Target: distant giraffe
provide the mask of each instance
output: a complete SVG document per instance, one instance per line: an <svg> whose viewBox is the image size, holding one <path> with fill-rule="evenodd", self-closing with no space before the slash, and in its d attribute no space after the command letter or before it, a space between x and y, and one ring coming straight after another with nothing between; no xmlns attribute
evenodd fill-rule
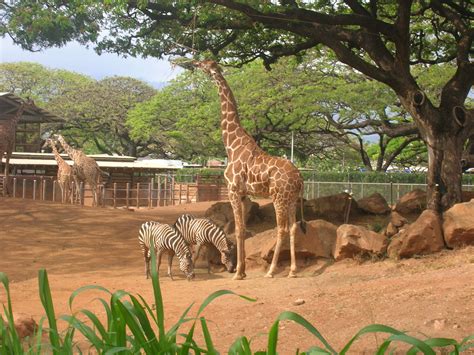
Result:
<svg viewBox="0 0 474 355"><path fill-rule="evenodd" d="M26 101L23 101L12 118L5 120L0 120L0 168L3 160L3 155L6 154L4 174L5 177L3 183L3 196L9 195L9 171L10 169L9 164L12 153L15 147L15 141L16 131L17 125L22 116L25 109L35 107L34 102L28 98Z"/></svg>
<svg viewBox="0 0 474 355"><path fill-rule="evenodd" d="M83 181L88 183L91 189L93 198L93 206L97 206L99 201L98 196L99 198L98 188L102 182L101 171L97 163L93 158L89 157L84 153L81 150L75 149L69 146L62 135L55 135L55 137L61 144L63 148L71 159L74 161L74 166L73 168L79 180Z"/></svg>
<svg viewBox="0 0 474 355"><path fill-rule="evenodd" d="M228 158L228 163L225 173L229 193L229 197L234 213L237 243L237 271L234 278L239 280L245 278L245 221L242 201L246 195L271 196L276 214L278 231L276 245L271 265L265 277L273 277L276 268L283 238L290 232L291 271L287 277L296 277L295 233L297 228L296 219L296 208L303 189L303 180L299 171L289 160L272 156L263 151L241 125L237 110L237 104L230 88L222 74L220 67L213 61L207 60L205 61L190 61L178 64L186 68L198 67L210 76L218 87L221 104L221 126L223 139Z"/></svg>
<svg viewBox="0 0 474 355"><path fill-rule="evenodd" d="M56 147L57 142L51 139L47 139L45 144L50 145L51 148L58 166L57 176L57 180L61 190L61 199L63 203L67 201L74 202L73 197L74 196L73 189L78 186L79 181L74 173L73 169L60 155Z"/></svg>

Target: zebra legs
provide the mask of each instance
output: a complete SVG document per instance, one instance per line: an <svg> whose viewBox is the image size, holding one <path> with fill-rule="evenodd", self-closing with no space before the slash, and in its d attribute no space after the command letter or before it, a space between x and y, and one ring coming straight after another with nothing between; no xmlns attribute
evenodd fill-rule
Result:
<svg viewBox="0 0 474 355"><path fill-rule="evenodd" d="M168 276L172 279L170 280L174 280L172 276L171 268L172 264L172 262L174 254L172 252L168 252Z"/></svg>

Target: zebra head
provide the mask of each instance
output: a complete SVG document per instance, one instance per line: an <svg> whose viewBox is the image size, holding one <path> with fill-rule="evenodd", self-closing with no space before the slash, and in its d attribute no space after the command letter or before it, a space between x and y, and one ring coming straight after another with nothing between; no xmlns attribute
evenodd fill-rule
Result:
<svg viewBox="0 0 474 355"><path fill-rule="evenodd" d="M188 280L192 280L195 276L191 252L189 251L179 258L180 265L180 269L185 275Z"/></svg>
<svg viewBox="0 0 474 355"><path fill-rule="evenodd" d="M235 245L233 243L226 239L227 243L227 247L226 250L222 250L221 253L221 263L225 265L228 272L231 273L235 272L235 270L237 258Z"/></svg>

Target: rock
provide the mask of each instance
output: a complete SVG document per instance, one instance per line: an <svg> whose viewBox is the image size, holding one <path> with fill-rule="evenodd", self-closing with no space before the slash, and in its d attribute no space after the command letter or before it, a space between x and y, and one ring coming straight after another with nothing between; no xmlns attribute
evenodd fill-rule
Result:
<svg viewBox="0 0 474 355"><path fill-rule="evenodd" d="M387 250L387 254L389 258L394 259L399 259L399 255L402 244L402 240L403 240L400 234L395 234L390 240Z"/></svg>
<svg viewBox="0 0 474 355"><path fill-rule="evenodd" d="M394 210L402 215L406 215L410 214L419 213L426 209L426 203L427 195L425 191L418 189L416 189L402 196L395 206Z"/></svg>
<svg viewBox="0 0 474 355"><path fill-rule="evenodd" d="M332 257L332 251L334 247L336 239L336 233L337 227L330 223L322 220L308 221L306 227L306 233L304 233L299 226L296 233L295 240L296 257L300 260L307 258L321 257L328 258ZM245 241L246 254L246 258L259 264L271 263L277 239L277 227L260 233ZM290 239L288 234L283 240L279 257L279 261L290 260Z"/></svg>
<svg viewBox="0 0 474 355"><path fill-rule="evenodd" d="M411 224L405 229L400 230L399 234L393 237L388 250L388 255L392 258L408 258L417 255L422 255L431 254L440 251L444 248L444 243L442 235L440 219L438 214L432 210L425 210L414 223Z"/></svg>
<svg viewBox="0 0 474 355"><path fill-rule="evenodd" d="M401 215L395 211L392 211L391 214L390 218L390 222L394 227L399 228L403 226L408 223L408 220Z"/></svg>
<svg viewBox="0 0 474 355"><path fill-rule="evenodd" d="M359 254L374 254L378 255L382 254L386 251L388 240L385 236L369 230L363 227L347 224L342 224L337 230L337 237L334 255L336 261L347 258L351 258Z"/></svg>
<svg viewBox="0 0 474 355"><path fill-rule="evenodd" d="M296 306L301 305L305 303L305 300L303 299L296 299L292 304Z"/></svg>
<svg viewBox="0 0 474 355"><path fill-rule="evenodd" d="M339 193L341 194L332 195L306 201L304 207L305 219L324 219L333 222L338 222L343 223L348 209L350 210L349 215L349 219L361 213L356 200L346 193Z"/></svg>
<svg viewBox="0 0 474 355"><path fill-rule="evenodd" d="M433 323L433 325L434 329L439 330L441 330L445 328L446 324L446 320L444 319L435 319Z"/></svg>
<svg viewBox="0 0 474 355"><path fill-rule="evenodd" d="M15 315L14 313L14 326L20 338L30 337L34 335L37 328L38 327L36 322L31 316L20 314L22 315Z"/></svg>
<svg viewBox="0 0 474 355"><path fill-rule="evenodd" d="M386 229L385 234L387 237L391 237L399 232L401 228L407 224L407 219L402 216L398 213L394 211L391 212L390 220L389 224L388 224Z"/></svg>
<svg viewBox="0 0 474 355"><path fill-rule="evenodd" d="M205 213L205 217L209 218L220 227L223 228L226 233L232 233L235 229L234 217L232 207L230 202L217 202L210 207ZM258 220L259 212L259 207L258 203L251 201L247 196L244 200L245 218L247 224L252 222Z"/></svg>
<svg viewBox="0 0 474 355"><path fill-rule="evenodd" d="M269 203L264 205L259 208L259 216L262 220L270 222L275 222L276 220L276 216L274 208L273 203Z"/></svg>
<svg viewBox="0 0 474 355"><path fill-rule="evenodd" d="M390 222L389 222L384 233L389 238L398 233L398 229Z"/></svg>
<svg viewBox="0 0 474 355"><path fill-rule="evenodd" d="M443 228L444 238L448 247L452 248L467 245L474 245L474 198L468 202L456 204L445 212L443 216L444 217Z"/></svg>
<svg viewBox="0 0 474 355"><path fill-rule="evenodd" d="M379 215L380 214L386 214L390 212L390 208L387 203L384 197L379 193L375 193L369 196L358 200L357 203L359 208L364 211L368 213Z"/></svg>

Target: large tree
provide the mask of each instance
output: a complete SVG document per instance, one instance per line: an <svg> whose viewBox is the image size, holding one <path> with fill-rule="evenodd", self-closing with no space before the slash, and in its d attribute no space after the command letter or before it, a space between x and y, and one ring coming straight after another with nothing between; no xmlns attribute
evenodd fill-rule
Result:
<svg viewBox="0 0 474 355"><path fill-rule="evenodd" d="M49 1L35 2L20 0L9 5L4 0L0 33L7 34L25 48L31 49L63 44L72 39L97 42L97 49L115 52L160 57L166 54L185 54L208 51L214 55L245 63L260 57L268 66L282 56L297 55L310 48L322 46L330 48L339 61L388 86L395 92L404 108L411 114L428 149L429 159L428 196L429 207L437 210L461 200L461 153L465 142L474 131L474 113L465 107L465 102L474 81L474 64L472 60L474 31L472 25L474 14L469 0L418 0L378 1L374 0L306 1L289 0L271 1L250 0L150 1L123 0L104 4L93 1ZM442 87L439 105L433 103L419 84L411 69L415 64L435 65L453 61L457 70Z"/></svg>

